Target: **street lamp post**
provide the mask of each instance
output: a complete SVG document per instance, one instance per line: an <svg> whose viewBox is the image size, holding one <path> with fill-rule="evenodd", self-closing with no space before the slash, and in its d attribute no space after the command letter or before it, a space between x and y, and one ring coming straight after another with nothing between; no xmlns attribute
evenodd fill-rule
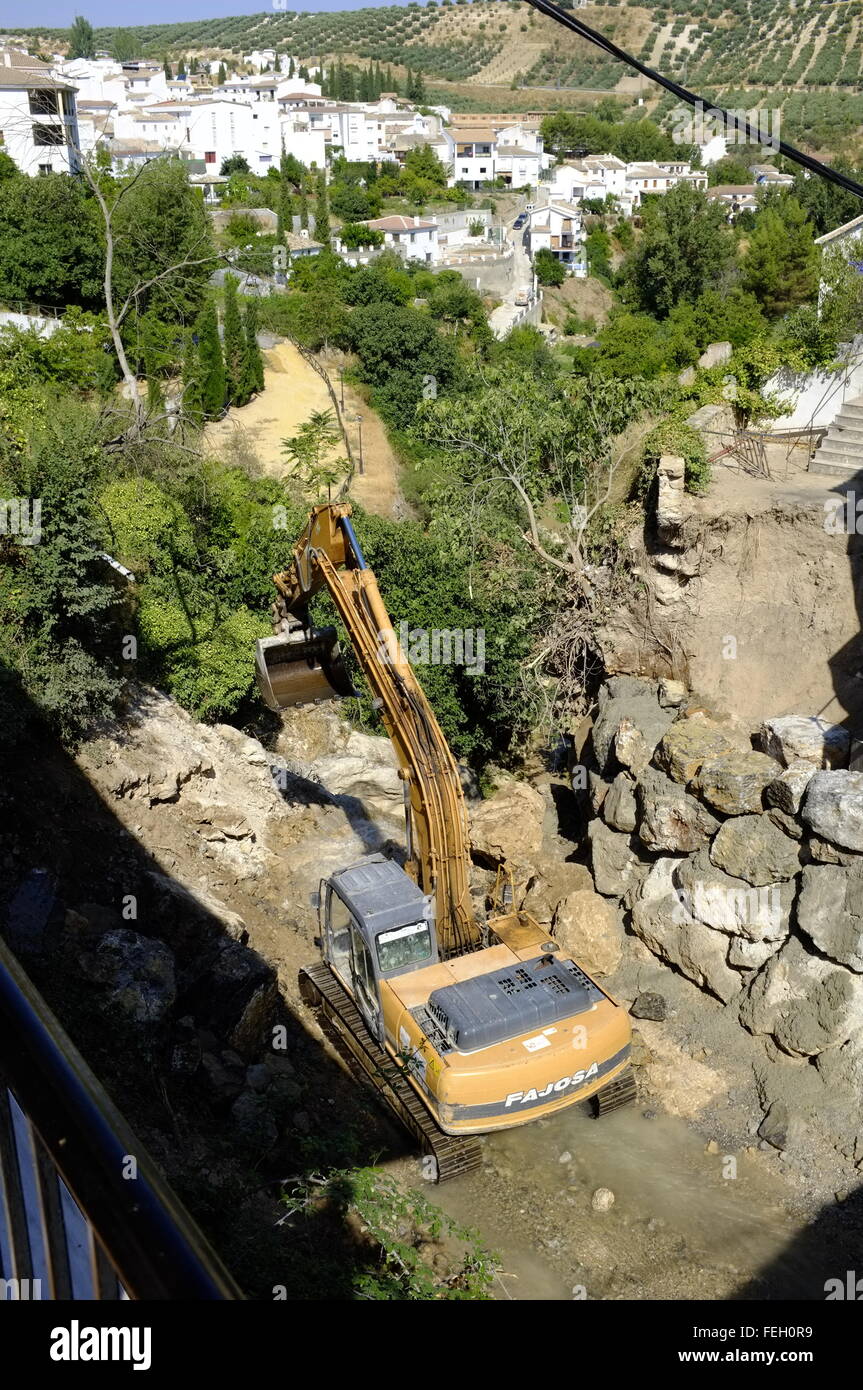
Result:
<svg viewBox="0 0 863 1390"><path fill-rule="evenodd" d="M362 422L363 418L361 414L357 413L355 419L358 426L358 441L359 463L359 474L364 475L364 464L362 438Z"/></svg>

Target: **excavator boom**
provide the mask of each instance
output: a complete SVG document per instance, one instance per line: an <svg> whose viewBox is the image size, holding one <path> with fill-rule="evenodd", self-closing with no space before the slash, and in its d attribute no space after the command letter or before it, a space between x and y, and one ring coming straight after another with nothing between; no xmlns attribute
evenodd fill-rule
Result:
<svg viewBox="0 0 863 1390"><path fill-rule="evenodd" d="M333 687L318 694L351 694L331 629L322 634L311 627L309 604L324 589L333 599L397 755L405 791L408 869L435 904L438 938L442 956L459 953L482 944L482 933L472 907L469 885L470 867L466 810L458 768L427 698L399 644L372 570L368 568L351 524L349 503L317 505L295 549L291 566L273 578L282 599L282 621L296 624L292 632L259 643L259 677L273 709L314 698L317 681Z"/></svg>

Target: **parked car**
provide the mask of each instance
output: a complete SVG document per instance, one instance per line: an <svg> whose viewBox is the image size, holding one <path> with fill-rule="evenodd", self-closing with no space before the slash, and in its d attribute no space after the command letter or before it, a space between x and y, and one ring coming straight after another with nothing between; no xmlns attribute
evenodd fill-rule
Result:
<svg viewBox="0 0 863 1390"><path fill-rule="evenodd" d="M525 213L521 213L516 218L513 225L515 230L520 230L525 224L527 218Z"/></svg>

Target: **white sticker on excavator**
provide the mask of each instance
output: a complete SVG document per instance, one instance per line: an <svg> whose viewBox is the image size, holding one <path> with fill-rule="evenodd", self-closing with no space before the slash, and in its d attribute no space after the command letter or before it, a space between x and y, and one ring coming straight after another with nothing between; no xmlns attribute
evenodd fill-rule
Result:
<svg viewBox="0 0 863 1390"><path fill-rule="evenodd" d="M523 1046L529 1051L533 1052L551 1046L548 1038L543 1035L537 1035L524 1041Z"/></svg>

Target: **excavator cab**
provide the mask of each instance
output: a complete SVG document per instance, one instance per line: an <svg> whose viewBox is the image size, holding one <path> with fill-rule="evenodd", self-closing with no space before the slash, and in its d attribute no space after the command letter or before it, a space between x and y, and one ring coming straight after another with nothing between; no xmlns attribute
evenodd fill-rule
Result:
<svg viewBox="0 0 863 1390"><path fill-rule="evenodd" d="M380 982L439 961L432 902L398 864L378 854L338 872L323 884L320 900L323 956L355 999L371 1034L379 1041L383 1040Z"/></svg>
<svg viewBox="0 0 863 1390"><path fill-rule="evenodd" d="M258 640L256 646L256 676L258 687L267 706L274 711L325 700L342 698L356 694L342 657L335 628L327 627L316 629L298 623L276 635Z"/></svg>

